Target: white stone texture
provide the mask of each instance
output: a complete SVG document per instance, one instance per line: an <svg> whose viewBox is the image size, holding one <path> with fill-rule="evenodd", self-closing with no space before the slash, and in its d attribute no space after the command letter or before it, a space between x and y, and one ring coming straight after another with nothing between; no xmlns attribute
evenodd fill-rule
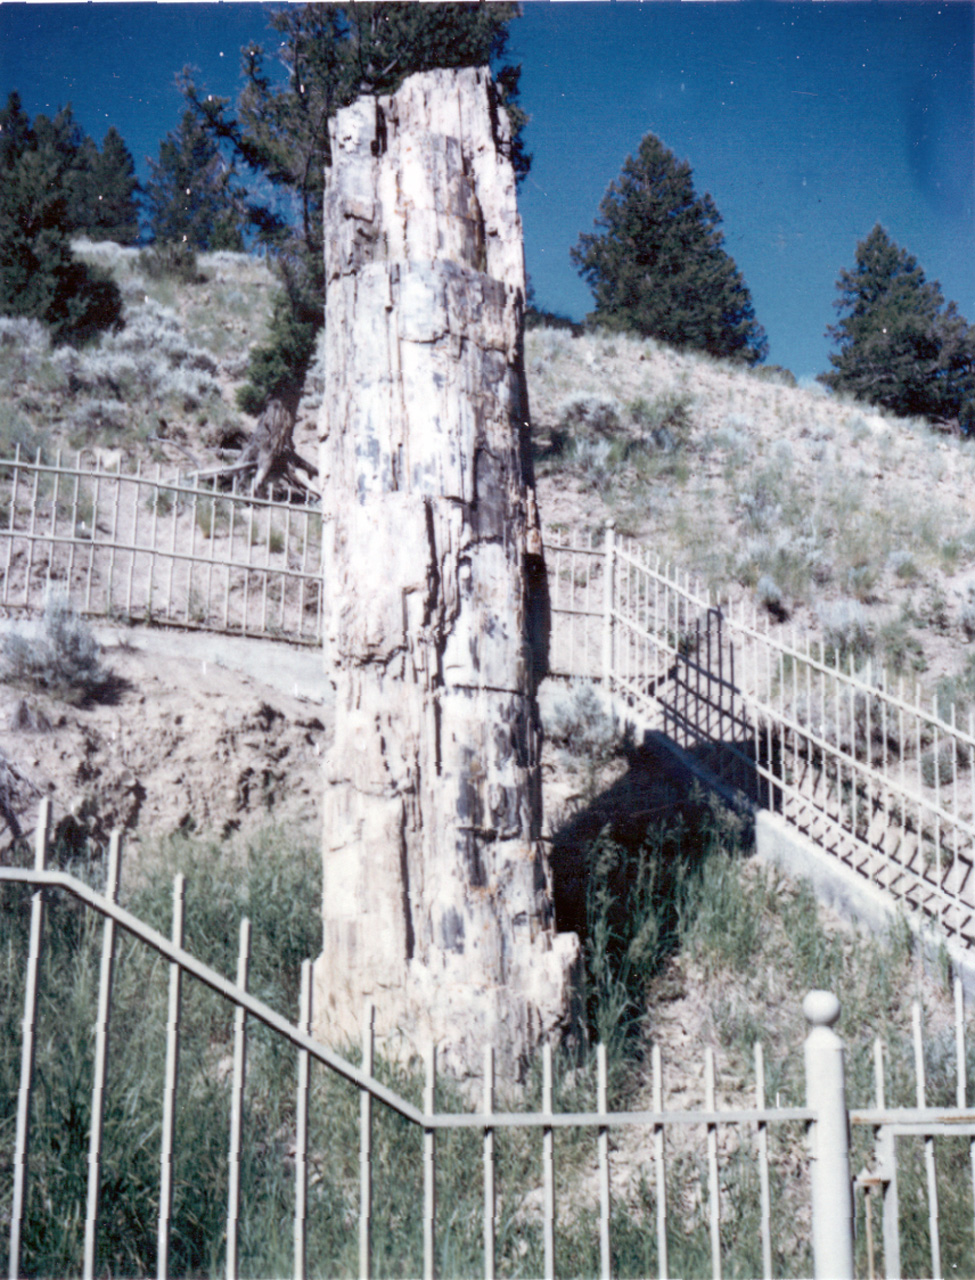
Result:
<svg viewBox="0 0 975 1280"><path fill-rule="evenodd" d="M540 842L539 720L534 691L545 662L547 598L532 480L527 398L522 361L523 251L505 112L497 107L486 69L414 74L393 97L361 99L335 117L325 200L326 289L325 388L320 421L325 549L326 670L336 690L336 735L325 762L323 952L316 966L316 1027L330 1038L356 1038L366 1000L376 1003L378 1033L410 1050L437 1042L444 1065L460 1074L480 1071L484 1044L493 1043L506 1070L517 1072L542 1037L558 1034L568 1020L577 938L555 934L550 871Z"/></svg>

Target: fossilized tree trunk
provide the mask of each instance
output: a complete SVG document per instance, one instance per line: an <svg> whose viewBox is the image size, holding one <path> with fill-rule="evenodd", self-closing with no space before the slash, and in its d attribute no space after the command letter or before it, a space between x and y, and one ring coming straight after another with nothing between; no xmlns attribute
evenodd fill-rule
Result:
<svg viewBox="0 0 975 1280"><path fill-rule="evenodd" d="M324 946L316 968L316 1026L327 1035L356 1034L366 999L376 1003L378 1031L418 1046L433 1037L456 1070L479 1069L484 1043L494 1043L510 1067L567 1018L570 973L578 950L575 935L555 935L549 870L540 843L539 725L534 689L544 667L547 627L545 578L533 489L522 349L523 251L505 119L485 69L414 74L393 97L361 99L335 117L325 203L326 307L326 385L321 421L325 532L326 667L336 690L336 735L325 764Z"/></svg>

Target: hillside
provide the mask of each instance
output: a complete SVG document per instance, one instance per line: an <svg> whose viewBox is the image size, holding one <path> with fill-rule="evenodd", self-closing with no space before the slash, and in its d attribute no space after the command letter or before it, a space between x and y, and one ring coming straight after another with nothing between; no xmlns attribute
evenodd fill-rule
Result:
<svg viewBox="0 0 975 1280"><path fill-rule="evenodd" d="M975 694L970 645L975 632L975 517L970 510L975 444L797 386L784 370L749 370L622 336L544 328L526 333L526 366L532 414L540 511L547 527L599 528L607 519L651 550L705 580L719 598L752 600L773 629L790 626L822 638L846 662L873 667L956 701L962 714ZM125 296L126 328L85 350L52 349L39 324L0 319L0 373L8 392L0 409L0 452L82 450L105 463L159 463L168 471L229 461L254 422L234 405L251 346L264 340L274 282L265 262L232 253L202 254L195 283L155 276L139 251L81 242L80 254L111 269ZM322 377L313 366L295 433L299 451L314 460ZM92 804L91 788L57 776L60 751L42 751L44 779L66 792L65 803ZM590 784L548 762L550 815ZM214 736L204 715L196 747L191 718L180 725L181 751L202 761L212 754ZM97 737L108 742L118 710L72 712L86 735L103 718ZM184 816L192 806L192 788L155 805L155 812ZM110 791L124 786L125 766L119 763L120 780L102 779ZM288 711L300 740L302 713ZM187 668L186 681L207 683Z"/></svg>
<svg viewBox="0 0 975 1280"><path fill-rule="evenodd" d="M792 385L782 372L752 372L623 337L542 329L526 334L526 357L541 512L545 525L598 528L606 521L702 578L720 595L754 600L773 625L809 630L860 664L867 659L960 697L975 696L975 669L968 661L975 624L975 518L970 511L975 445ZM872 1087L872 1034L888 1036L896 1097L910 1101L909 996L925 1000L934 1096L951 1098L951 1003L939 975L925 974L905 931L869 940L817 906L809 889L739 857L742 835L734 819L667 791L658 777L657 814L676 811L688 824L647 828L648 859L627 898L632 853L596 840L583 849L592 1031L611 1042L614 1095L635 1106L649 1106L653 1092L645 1047L650 1038L663 1049L668 1106L699 1105L706 1093L701 1044L718 1044L720 1104L752 1105L754 1040L761 1034L769 1048L768 1095L785 1105L803 1097L799 998L811 985L829 985L844 1000L852 1095L866 1100ZM40 791L53 790L66 844L103 843L109 825L127 823L132 847L127 892L141 892L132 864L153 886L178 865L231 911L240 906L239 859L273 878L299 845L315 851L320 827L320 754L329 739L328 707L190 657L154 653L117 631L102 655L117 677L112 698L84 705L0 684L4 750ZM202 255L197 284L148 277L136 251L83 245L84 255L111 267L125 293L127 328L89 351L52 350L39 326L0 319L0 450L85 450L109 465L118 458L186 469L227 459L254 423L233 404L250 345L262 341L274 281L264 264L236 254ZM594 700L546 687L542 705L548 734L543 765L550 831L587 809L633 766ZM688 1274L707 1273L707 1226L696 1155L688 1143L671 1152L687 1246L674 1260ZM631 1272L646 1273L640 1245L648 1215L644 1149L634 1136L613 1146L621 1214L636 1224ZM594 1238L585 1214L596 1193L589 1156L568 1156L564 1178L584 1216L560 1227L586 1260ZM782 1139L775 1195L785 1214L802 1211L802 1138L798 1133ZM722 1137L722 1195L750 1211L756 1196L751 1165ZM971 1223L961 1192L967 1151L941 1166L946 1221ZM777 1263L789 1275L810 1271L803 1222L777 1242ZM298 449L312 459L321 386L313 371L296 432ZM592 1062L559 1082L567 1104L591 1085ZM307 937L318 937L317 898L302 886ZM748 1244L737 1264L739 1274L756 1274L758 1264ZM945 1234L963 1267L966 1247L954 1225ZM912 1159L903 1185L921 1188L920 1159ZM923 1231L904 1254L923 1267ZM283 903L261 891L270 919ZM164 837L217 836L220 845ZM232 937L233 921L209 932ZM531 1193L519 1213L537 1212Z"/></svg>
<svg viewBox="0 0 975 1280"><path fill-rule="evenodd" d="M707 583L720 598L752 598L773 623L812 632L859 666L869 657L892 676L918 677L930 691L944 675L963 676L952 691L962 701L975 684L966 663L975 627L975 517L971 497L975 475L975 444L938 434L922 421L898 419L812 389L795 388L785 372L744 369L614 334L572 338L565 330L537 330L527 335L526 356L538 461L540 508L547 525L615 521L616 528Z"/></svg>
<svg viewBox="0 0 975 1280"><path fill-rule="evenodd" d="M975 444L938 434L922 421L899 419L812 389L798 389L784 370L750 370L619 335L574 336L564 329L535 329L526 334L526 358L541 512L547 526L597 527L606 521L707 582L720 597L752 598L773 623L812 632L859 667L869 658L895 676L919 679L930 694L945 676L956 677L947 692L963 703L975 687L966 659L975 628L975 520L970 497L975 477ZM251 345L262 341L274 282L265 264L240 254L203 254L197 284L150 278L137 251L81 242L81 256L111 268L125 295L126 328L91 351L50 350L39 327L0 320L0 373L9 392L0 411L0 449L91 449L108 462L119 456L180 466L213 465L254 425L233 403ZM300 453L315 459L315 415L322 391L313 369L295 433Z"/></svg>

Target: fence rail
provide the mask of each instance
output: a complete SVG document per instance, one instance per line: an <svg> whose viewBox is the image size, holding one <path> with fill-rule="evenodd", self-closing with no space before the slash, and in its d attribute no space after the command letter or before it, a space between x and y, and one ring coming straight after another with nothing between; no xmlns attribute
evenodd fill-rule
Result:
<svg viewBox="0 0 975 1280"><path fill-rule="evenodd" d="M371 1158L377 1106L398 1114L422 1138L423 1273L435 1276L454 1222L438 1208L439 1142L449 1131L471 1130L480 1136L483 1189L480 1232L485 1277L495 1276L500 1205L495 1137L503 1130L533 1130L541 1136L540 1161L514 1195L526 1206L535 1192L546 1276L556 1276L558 1215L555 1133L576 1130L594 1137L600 1276L613 1275L615 1174L609 1133L628 1128L643 1132L644 1221L656 1274L664 1278L694 1197L698 1196L709 1243L710 1274L719 1278L743 1232L758 1231L763 1275L773 1276L778 1241L800 1221L809 1223L817 1278L855 1275L854 1218L859 1218L867 1238L859 1257L868 1275L901 1276L901 1231L920 1195L926 1205L930 1275L943 1274L939 1198L947 1188L937 1155L961 1140L975 1156L975 1114L969 1104L963 987L956 981L952 1054L955 1064L956 1105L929 1105L921 1006L913 1007L915 1106L887 1105L884 1046L875 1044L875 1096L871 1107L849 1107L842 1042L833 1029L840 1003L827 992L811 992L802 1004L809 1030L805 1043L806 1097L804 1106L768 1106L765 1096L765 1062L761 1044L754 1047L753 1105L720 1106L714 1049L703 1050L703 1105L667 1108L659 1046L651 1050L648 1110L615 1111L608 1106L607 1055L598 1047L594 1109L564 1112L557 1108L551 1047L543 1047L542 1104L538 1111L507 1111L497 1108L493 1054L486 1051L480 1110L438 1112L436 1054L427 1053L422 1106L416 1106L376 1078L373 1069L375 1047L371 1012L363 1020L363 1059L358 1067L313 1038L311 962L304 962L295 1023L249 991L250 925L241 921L236 981L214 970L186 950L183 938L185 885L181 875L174 878L172 928L168 938L118 903L122 845L116 834L110 842L105 890L101 894L70 874L47 868L50 800L43 801L32 867L0 867L0 884L32 887L13 1156L0 1162L11 1174L8 1275L19 1277L24 1261L25 1228L32 1210L30 1137L40 1005L43 993L46 904L55 892L69 895L103 920L101 956L95 996L85 1218L76 1225L84 1237L82 1275L93 1276L110 1265L99 1249L100 1209L105 1192L103 1112L112 1089L120 1087L108 1070L116 993L118 930L124 931L167 963L166 1061L161 1107L156 1275L168 1275L178 1098L191 1085L181 1079L185 979L203 983L233 1010L233 1054L229 1093L228 1193L224 1234L212 1247L228 1278L240 1271L245 1187L239 1178L246 1117L249 1021L261 1023L295 1052L292 1239L295 1276L327 1266L328 1259L308 1258L308 1229L314 1198L309 1176L312 1141L309 1116L315 1068L342 1078L359 1091L359 1189L354 1221L362 1277L373 1271L372 1230L376 1208L374 1180L383 1175ZM925 1179L904 1208L898 1192L898 1140L924 1142ZM725 1176L735 1149L758 1173L757 1212L728 1193ZM772 1134L789 1125L808 1130L810 1162L797 1184L796 1142L769 1148ZM690 1141L695 1152L691 1188L675 1186L671 1157L686 1158ZM782 1202L772 1193L772 1174L785 1157L789 1176L776 1182ZM851 1152L867 1156L862 1172L852 1177ZM928 1050L939 1065L947 1046ZM975 1262L974 1232L966 1255Z"/></svg>
<svg viewBox="0 0 975 1280"><path fill-rule="evenodd" d="M780 813L826 853L849 866L916 917L967 949L975 945L975 721L921 702L920 691L890 686L885 673L842 663L818 644L759 618L753 606L717 604L707 589L657 559L631 540L616 538L611 525L601 537L563 535L546 543L554 623L553 668L558 675L601 677L626 715L665 734L712 774L751 802Z"/></svg>
<svg viewBox="0 0 975 1280"><path fill-rule="evenodd" d="M975 947L975 719L921 703L919 691L890 686L885 673L841 663L822 647L759 618L752 607L716 603L709 591L608 527L598 532L548 531L545 539L552 621L550 668L555 675L601 679L628 716L661 730L711 773L751 802L778 812L827 854L843 862L915 916L966 948ZM62 590L87 615L120 617L317 644L322 640L321 514L315 507L220 490L215 481L88 466L80 455L72 461L25 460L18 454L0 465L0 606L12 612L40 608L51 589Z"/></svg>
<svg viewBox="0 0 975 1280"><path fill-rule="evenodd" d="M64 592L82 613L258 636L275 636L309 644L321 644L321 515L313 506L252 496L236 486L223 490L216 479L163 474L161 467L124 473L120 463L109 470L79 454L71 461L21 458L19 449L14 458L0 462L0 606L12 611L39 610L52 590Z"/></svg>

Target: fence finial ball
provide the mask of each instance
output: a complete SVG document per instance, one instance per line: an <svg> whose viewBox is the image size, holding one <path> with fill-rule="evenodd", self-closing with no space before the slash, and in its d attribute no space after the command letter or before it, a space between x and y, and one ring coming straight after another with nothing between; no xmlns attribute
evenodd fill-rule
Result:
<svg viewBox="0 0 975 1280"><path fill-rule="evenodd" d="M806 995L803 1001L803 1012L809 1024L813 1026L824 1026L831 1027L839 1017L841 1009L840 1003L836 995L831 992L823 990L813 990Z"/></svg>

